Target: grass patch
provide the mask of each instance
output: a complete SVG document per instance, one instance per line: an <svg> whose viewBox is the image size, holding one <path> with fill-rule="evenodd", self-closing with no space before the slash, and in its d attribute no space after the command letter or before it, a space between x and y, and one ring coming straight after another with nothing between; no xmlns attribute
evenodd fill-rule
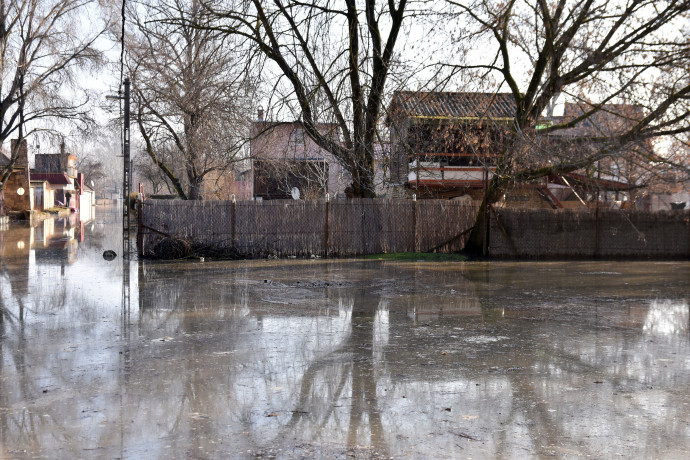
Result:
<svg viewBox="0 0 690 460"><path fill-rule="evenodd" d="M400 253L376 254L363 256L367 259L397 261L464 261L468 260L468 257L462 254L423 253L404 252Z"/></svg>

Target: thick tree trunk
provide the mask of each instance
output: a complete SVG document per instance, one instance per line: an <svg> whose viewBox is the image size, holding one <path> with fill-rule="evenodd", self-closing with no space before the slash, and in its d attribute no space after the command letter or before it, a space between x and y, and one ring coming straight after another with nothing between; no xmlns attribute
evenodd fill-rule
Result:
<svg viewBox="0 0 690 460"><path fill-rule="evenodd" d="M201 188L200 184L195 183L191 183L189 187L189 192L187 196L189 200L202 200L203 198L201 192Z"/></svg>
<svg viewBox="0 0 690 460"><path fill-rule="evenodd" d="M505 186L499 180L494 177L489 183L486 195L483 200L477 215L473 229L463 251L473 255L484 256L488 255L488 244L489 246L487 226L490 225L490 206L500 200L505 191Z"/></svg>
<svg viewBox="0 0 690 460"><path fill-rule="evenodd" d="M358 145L358 150L354 155L355 161L351 160L350 167L350 171L352 178L352 183L346 190L346 196L353 198L373 198L376 196L375 187L374 156L369 152L373 152L373 144L367 148L364 143Z"/></svg>
<svg viewBox="0 0 690 460"><path fill-rule="evenodd" d="M350 186L346 188L345 192L347 197L352 198L376 198L373 169L368 169L360 168L352 173L352 182Z"/></svg>

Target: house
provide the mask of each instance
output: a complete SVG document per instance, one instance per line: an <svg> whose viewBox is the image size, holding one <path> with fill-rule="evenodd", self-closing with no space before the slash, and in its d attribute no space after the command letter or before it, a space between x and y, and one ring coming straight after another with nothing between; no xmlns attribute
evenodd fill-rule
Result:
<svg viewBox="0 0 690 460"><path fill-rule="evenodd" d="M589 205L593 203L600 203L605 205L630 207L637 197L635 195L646 181L644 176L649 172L648 168L640 168L640 160L646 162L655 155L649 139L620 146L619 151L595 163L592 167L546 178L548 189L555 207L568 207ZM544 147L559 151L559 155L567 155L577 159L597 152L604 145L596 138L612 138L630 128L645 115L641 106L629 104L604 104L599 110L580 121L572 127L566 129L554 131L545 136ZM537 122L537 132L550 125L567 123L587 115L593 106L584 102L567 102L562 105L562 113L555 115L549 114ZM608 149L615 148L608 145Z"/></svg>
<svg viewBox="0 0 690 460"><path fill-rule="evenodd" d="M16 161L1 193L0 200L0 207L3 213L10 211L20 211L33 209L33 203L30 182L30 172L28 156L28 148L25 138L21 144L17 145L17 140L11 140L11 152L18 150L18 155ZM0 171L4 171L10 162L10 157L0 152Z"/></svg>
<svg viewBox="0 0 690 460"><path fill-rule="evenodd" d="M510 93L413 92L394 92L387 119L391 140L390 181L419 197L448 198L462 197L477 200L482 198L484 185L493 177L497 160L512 130L516 105ZM499 205L518 207L570 208L587 206L593 202L604 202L614 205L630 204L632 191L638 182L639 168L633 165L627 150L620 154L598 162L594 168L557 175L529 183L517 184L508 191ZM597 112L567 129L554 131L539 138L540 148L555 155L571 155L574 159L588 154L600 146L593 140L620 132L642 116L641 107L624 104L606 104ZM592 106L582 103L567 103L559 105L562 113L551 112L536 123L537 133L549 126L575 120L590 110ZM631 150L644 150L648 155L652 146L644 142L639 145L621 147Z"/></svg>
<svg viewBox="0 0 690 460"><path fill-rule="evenodd" d="M421 197L451 198L466 195L476 199L482 196L484 184L492 177L503 139L510 130L515 111L515 105L512 95L508 93L424 92L399 91L394 94L388 109L387 123L390 130L390 182L403 187Z"/></svg>
<svg viewBox="0 0 690 460"><path fill-rule="evenodd" d="M60 147L60 153L56 154L35 154L35 166L32 172L32 180L47 182L54 193L54 200L45 200L44 207L50 207L56 205L60 205L74 209L79 209L80 206L79 197L84 188L83 183L83 175L78 174L76 167L77 157L67 152L63 142Z"/></svg>
<svg viewBox="0 0 690 460"><path fill-rule="evenodd" d="M77 212L82 209L90 208L94 203L94 193L85 187L83 174L79 173L76 168L77 157L65 151L65 147L63 142L60 154L35 154L35 168L29 168L29 159L27 142L25 138L19 147L19 154L3 192L5 206L7 211L45 210L59 205L68 207ZM0 167L5 166L9 163L9 159L4 155L0 155ZM17 145L16 140L12 140L12 150ZM90 211L86 214L92 216Z"/></svg>
<svg viewBox="0 0 690 460"><path fill-rule="evenodd" d="M345 172L338 161L327 151L316 144L305 132L301 122L271 122L263 120L263 111L259 109L258 120L252 123L248 167L238 174L238 191L245 191L244 196L237 197L244 199L287 199L299 197L305 199L325 197L327 193L332 197L342 196L349 181ZM339 137L338 127L334 124L322 123L317 127L321 133L337 142ZM249 182L249 186L242 186L242 181Z"/></svg>

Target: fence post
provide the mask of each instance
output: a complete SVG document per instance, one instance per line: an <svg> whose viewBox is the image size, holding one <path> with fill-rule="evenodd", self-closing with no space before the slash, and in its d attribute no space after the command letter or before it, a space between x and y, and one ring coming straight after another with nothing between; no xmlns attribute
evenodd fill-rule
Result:
<svg viewBox="0 0 690 460"><path fill-rule="evenodd" d="M144 253L143 242L143 221L144 203L144 199L140 199L138 204L137 227L137 242L138 256L142 257Z"/></svg>
<svg viewBox="0 0 690 460"><path fill-rule="evenodd" d="M688 244L687 253L689 259L690 257L690 214L689 214L687 219L685 219L685 221L687 225L687 246ZM690 323L690 318L689 321Z"/></svg>
<svg viewBox="0 0 690 460"><path fill-rule="evenodd" d="M595 244L593 257L597 258L599 254L600 226L600 218L599 214L600 210L598 201L597 200L595 211Z"/></svg>
<svg viewBox="0 0 690 460"><path fill-rule="evenodd" d="M365 223L365 208L363 198L359 198L358 201L360 206L361 212L361 218L360 225L361 237L362 249L360 254L367 254L366 248L366 244Z"/></svg>
<svg viewBox="0 0 690 460"><path fill-rule="evenodd" d="M414 199L413 202L413 221L414 243L414 251L412 252L419 252L419 244L417 218L417 210L418 204L416 199Z"/></svg>
<svg viewBox="0 0 690 460"><path fill-rule="evenodd" d="M324 244L324 253L325 257L329 257L329 200L328 195L325 202L325 221Z"/></svg>
<svg viewBox="0 0 690 460"><path fill-rule="evenodd" d="M231 247L236 250L237 250L236 239L236 202L233 195L233 198L231 208Z"/></svg>

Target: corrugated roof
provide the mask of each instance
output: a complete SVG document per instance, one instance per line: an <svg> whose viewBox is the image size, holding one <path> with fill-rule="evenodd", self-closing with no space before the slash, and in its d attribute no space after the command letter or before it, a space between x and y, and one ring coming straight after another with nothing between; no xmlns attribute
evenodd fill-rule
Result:
<svg viewBox="0 0 690 460"><path fill-rule="evenodd" d="M515 116L516 106L512 94L508 93L449 92L422 92L401 91L395 92L390 106L391 112L402 111L405 115L415 117L442 118L475 118L484 117L496 119L501 118L511 118Z"/></svg>
<svg viewBox="0 0 690 460"><path fill-rule="evenodd" d="M64 173L45 173L31 172L31 180L42 181L46 181L54 185L69 185L73 184L72 180Z"/></svg>

